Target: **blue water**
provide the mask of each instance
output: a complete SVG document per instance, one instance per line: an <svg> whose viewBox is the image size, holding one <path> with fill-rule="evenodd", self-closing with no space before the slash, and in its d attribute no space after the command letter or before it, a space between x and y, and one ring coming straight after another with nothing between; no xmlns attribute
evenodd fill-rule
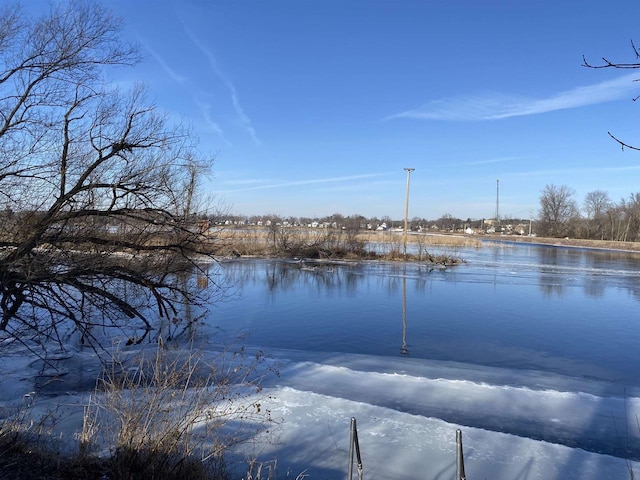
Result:
<svg viewBox="0 0 640 480"><path fill-rule="evenodd" d="M267 366L274 365L281 375L265 377L264 388L284 388L296 398L313 397L316 401L341 406L351 415L357 405L358 422L380 425L380 407L411 427L416 421L437 419L476 432L498 432L572 448L572 465L583 466L578 450L640 461L640 430L637 423L640 407L640 254L515 244L489 244L477 249L443 249L431 253L458 256L466 263L442 270L418 263L344 262L302 263L290 260L238 259L208 266L227 295L222 299L214 293L205 321L184 326L179 320L161 323L145 343L123 349L126 355L155 344L155 333L179 347L185 335L200 342L203 354L216 359L221 347L235 355L237 346L252 356L256 347L271 354ZM92 349L70 345L59 360L26 364L25 368L13 365L15 357L5 357L0 401L10 401L34 390L68 404L70 392L92 392L100 367ZM51 367L66 371L54 381L41 370ZM317 413L307 421L323 425L328 419ZM414 443L422 445L430 435L420 431ZM198 306L183 313L186 318L197 318ZM200 277L195 284L207 293L207 281ZM471 449L470 461L478 462ZM299 431L294 418L291 428ZM124 344L129 333L119 339Z"/></svg>
<svg viewBox="0 0 640 480"><path fill-rule="evenodd" d="M541 246L500 244L474 249L452 249L439 251L465 259L464 264L442 270L432 269L425 265L371 262L303 264L291 261L242 259L221 264L224 281L234 292L226 301L216 303L207 322L231 336L245 332L247 345L319 352L359 353L371 355L453 361L476 365L545 371L578 377L603 380L630 387L640 387L640 254Z"/></svg>

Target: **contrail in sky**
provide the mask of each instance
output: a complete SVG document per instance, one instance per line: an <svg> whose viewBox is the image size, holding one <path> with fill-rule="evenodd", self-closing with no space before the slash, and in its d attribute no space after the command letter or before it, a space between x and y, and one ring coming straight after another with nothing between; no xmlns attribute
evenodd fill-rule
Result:
<svg viewBox="0 0 640 480"><path fill-rule="evenodd" d="M231 189L224 191L220 191L219 193L239 192L244 191L258 190L280 188L316 184L320 184L351 181L355 180L385 176L388 174L378 173L380 174L366 174L338 177L316 179L302 180L270 184L257 185L235 189Z"/></svg>
<svg viewBox="0 0 640 480"><path fill-rule="evenodd" d="M205 56L208 60L211 68L218 78L223 82L230 92L232 104L235 112L241 123L252 139L258 145L263 144L258 137L250 119L246 114L240 103L236 88L219 67L217 60L213 54L194 34L186 24L182 22L183 28L191 40Z"/></svg>
<svg viewBox="0 0 640 480"><path fill-rule="evenodd" d="M623 98L631 92L638 90L638 84L634 83L638 78L638 73L632 73L617 78L592 85L578 87L540 99L523 96L498 93L452 97L431 101L424 106L389 116L385 120L402 118L430 120L465 121L496 120L519 116L532 115L602 103Z"/></svg>
<svg viewBox="0 0 640 480"><path fill-rule="evenodd" d="M180 83L184 83L188 78L179 74L169 66L163 58L142 39L140 40L144 47L151 55L157 62L161 67L175 82Z"/></svg>

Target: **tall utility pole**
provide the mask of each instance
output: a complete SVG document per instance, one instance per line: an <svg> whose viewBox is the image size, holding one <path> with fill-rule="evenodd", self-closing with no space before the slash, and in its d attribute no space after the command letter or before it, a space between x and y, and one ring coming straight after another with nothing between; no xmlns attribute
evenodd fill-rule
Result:
<svg viewBox="0 0 640 480"><path fill-rule="evenodd" d="M406 193L405 210L404 233L404 258L406 262L407 248L407 243L408 221L409 198L410 178L411 173L416 169L413 168L403 168L407 172Z"/></svg>
<svg viewBox="0 0 640 480"><path fill-rule="evenodd" d="M499 179L495 181L497 182L496 186L496 226L500 225L499 224Z"/></svg>

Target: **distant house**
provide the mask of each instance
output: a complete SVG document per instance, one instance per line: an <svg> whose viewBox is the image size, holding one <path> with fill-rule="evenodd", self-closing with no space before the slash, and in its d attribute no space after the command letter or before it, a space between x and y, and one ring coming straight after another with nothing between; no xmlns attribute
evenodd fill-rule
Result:
<svg viewBox="0 0 640 480"><path fill-rule="evenodd" d="M523 224L519 224L514 228L514 232L519 235L525 235L529 230L530 226L528 225Z"/></svg>

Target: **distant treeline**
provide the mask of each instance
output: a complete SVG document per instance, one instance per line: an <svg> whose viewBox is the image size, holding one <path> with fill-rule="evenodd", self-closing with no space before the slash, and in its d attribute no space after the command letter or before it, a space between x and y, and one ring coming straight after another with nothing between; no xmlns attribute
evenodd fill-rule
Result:
<svg viewBox="0 0 640 480"><path fill-rule="evenodd" d="M607 191L595 190L586 194L580 203L575 199L575 191L565 185L559 186L548 184L541 192L538 211L532 214L532 218L505 216L477 219L468 218L464 219L447 214L433 220L415 216L408 220L409 231L471 232L476 233L501 233L519 235L532 235L560 238L564 237L624 242L640 242L640 192L631 194L617 202L612 201ZM357 214L347 216L337 213L323 217L287 217L267 213L263 215L213 215L208 218L210 222L217 225L298 226L352 230L371 230L404 228L404 219L393 219L387 216L380 217L367 217Z"/></svg>

